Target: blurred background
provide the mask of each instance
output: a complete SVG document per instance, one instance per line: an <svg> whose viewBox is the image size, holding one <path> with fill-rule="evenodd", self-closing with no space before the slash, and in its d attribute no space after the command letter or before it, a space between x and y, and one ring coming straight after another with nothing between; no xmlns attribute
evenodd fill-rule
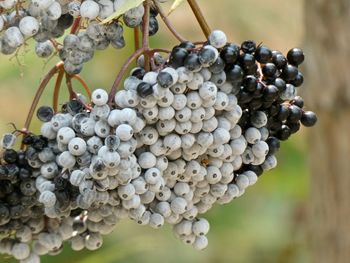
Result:
<svg viewBox="0 0 350 263"><path fill-rule="evenodd" d="M76 263L163 262L199 262L203 263L216 262L253 263L257 262L280 263L299 262L348 262L349 257L340 258L339 253L334 253L332 259L315 255L314 251L320 248L322 244L313 243L315 233L323 229L323 217L322 198L331 197L335 189L324 187L319 190L313 188L315 178L310 171L310 159L318 162L316 153L328 151L325 143L322 149L310 149L308 136L319 138L311 140L322 145L322 136L319 131L328 126L321 121L319 127L301 131L299 135L284 143L278 157L278 168L263 175L255 187L250 188L247 193L227 206L217 206L206 215L212 225L209 235L209 247L204 251L198 252L174 238L168 226L156 231L147 227L142 227L128 221L121 222L112 234L106 237L104 246L97 252L72 252L67 246L63 253L58 256L43 258L42 263L72 262ZM231 42L239 43L248 39L254 39L258 43L262 42L270 48L286 52L293 47L300 47L306 49L306 57L314 64L322 64L317 60L326 58L328 54L318 53L321 44L330 45L329 52L333 55L336 36L327 35L327 31L323 32L320 37L327 42L321 43L314 32L328 23L315 17L324 12L332 12L341 27L341 17L350 17L350 2L345 0L330 1L276 0L222 0L218 1L198 0L212 29L222 29L227 33ZM13 122L20 128L22 127L33 96L42 76L57 62L56 58L49 61L41 61L30 51L16 58L0 57L0 133L10 130L9 122ZM86 65L82 75L91 88L109 88L124 61L133 51L132 30L126 32L128 48L96 52L94 60ZM178 30L189 39L195 41L204 40L199 27L190 11L189 6L185 3L169 16ZM322 67L307 69L309 79L304 88L317 97L314 86L321 87L324 76ZM177 43L160 21L161 30L151 41L152 47L170 48ZM335 242L337 247L346 247L350 232L344 227L344 233L318 235L320 239L330 246ZM50 105L53 91L51 82L40 103ZM307 102L320 115L326 111L309 96ZM319 177L323 173L332 174L332 168L322 169L322 162L312 166L315 172L319 168ZM336 212L339 207L336 206L331 228L334 232L338 223ZM343 144L349 146L348 130L343 126L344 131ZM67 99L67 93L62 88L61 103ZM343 209L347 200L346 195L335 197L336 202L345 198ZM32 131L38 131L39 123L33 122ZM343 155L348 156L349 149L341 146ZM11 259L0 257L0 262L11 263ZM346 68L337 67L343 74ZM333 64L325 63L330 69ZM329 5L338 6L334 10ZM318 50L313 54L313 47ZM316 77L318 83L312 82ZM343 171L339 167L338 174ZM325 255L331 254L324 250Z"/></svg>

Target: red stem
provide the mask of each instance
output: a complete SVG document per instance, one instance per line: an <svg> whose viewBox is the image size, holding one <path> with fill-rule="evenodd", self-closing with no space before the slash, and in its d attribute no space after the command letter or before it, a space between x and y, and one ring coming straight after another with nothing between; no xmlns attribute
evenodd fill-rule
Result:
<svg viewBox="0 0 350 263"><path fill-rule="evenodd" d="M66 83L69 93L70 97L70 101L71 100L76 97L76 95L74 91L72 85L72 83L71 78L72 80L71 74L70 76L67 72L66 74Z"/></svg>
<svg viewBox="0 0 350 263"><path fill-rule="evenodd" d="M64 69L62 68L60 68L58 74L55 85L54 89L53 102L53 108L54 112L57 112L58 110L58 102L60 89L62 81L64 74Z"/></svg>
<svg viewBox="0 0 350 263"><path fill-rule="evenodd" d="M72 75L71 78L74 79L75 79L80 82L80 83L83 87L87 94L90 100L91 98L91 91L86 82L82 79L80 75Z"/></svg>
<svg viewBox="0 0 350 263"><path fill-rule="evenodd" d="M172 34L178 41L183 42L187 40L181 35L177 32L175 28L167 17L162 9L162 8L159 3L155 0L153 2L157 9L163 21Z"/></svg>
<svg viewBox="0 0 350 263"><path fill-rule="evenodd" d="M109 94L109 104L111 104L112 103L116 93L119 85L122 79L128 68L134 60L145 52L146 50L145 48L141 48L131 55L123 65L116 78L114 82L111 90Z"/></svg>
<svg viewBox="0 0 350 263"><path fill-rule="evenodd" d="M77 34L76 33L78 30L80 25L81 17L76 17L78 18L75 18L74 22L71 28L71 32L69 33L73 34Z"/></svg>
<svg viewBox="0 0 350 263"><path fill-rule="evenodd" d="M24 125L24 130L28 131L34 114L35 110L42 95L47 85L51 79L63 66L64 65L63 62L59 62L61 63L56 64L45 76L41 82L36 93L29 111Z"/></svg>

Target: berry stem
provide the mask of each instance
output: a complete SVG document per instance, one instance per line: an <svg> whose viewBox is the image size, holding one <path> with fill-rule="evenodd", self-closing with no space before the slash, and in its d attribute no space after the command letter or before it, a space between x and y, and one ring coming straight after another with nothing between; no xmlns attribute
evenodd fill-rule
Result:
<svg viewBox="0 0 350 263"><path fill-rule="evenodd" d="M63 68L64 63L63 62L59 62L61 63L56 64L45 76L41 82L36 93L29 111L24 125L24 130L29 130L30 125L36 108L41 97L45 89L49 82L56 73Z"/></svg>
<svg viewBox="0 0 350 263"><path fill-rule="evenodd" d="M134 60L145 52L146 50L145 48L141 48L139 49L131 55L123 65L116 78L114 82L111 90L109 94L109 104L112 104L114 98L117 91L119 85L124 75L128 68Z"/></svg>
<svg viewBox="0 0 350 263"><path fill-rule="evenodd" d="M188 2L202 30L202 31L207 39L208 38L211 32L211 30L200 8L196 0L188 0Z"/></svg>
<svg viewBox="0 0 350 263"><path fill-rule="evenodd" d="M171 51L166 49L156 48L155 49L151 49L146 52L149 53L151 55L152 55L157 52L166 53L171 53Z"/></svg>
<svg viewBox="0 0 350 263"><path fill-rule="evenodd" d="M80 75L76 74L77 75L72 75L72 79L76 79L82 86L87 94L90 100L91 98L91 91L87 84L84 80Z"/></svg>
<svg viewBox="0 0 350 263"><path fill-rule="evenodd" d="M150 11L150 0L146 0L144 3L145 12L144 15L142 23L142 48L146 50L150 49L149 48L149 29ZM150 70L150 58L148 54L144 54L145 60L145 70L148 71Z"/></svg>
<svg viewBox="0 0 350 263"><path fill-rule="evenodd" d="M54 89L53 102L53 108L54 112L57 112L58 110L58 104L59 94L63 77L64 75L64 69L62 68L60 68L58 72L58 74L55 85Z"/></svg>
<svg viewBox="0 0 350 263"><path fill-rule="evenodd" d="M73 25L72 25L70 34L76 34L80 26L81 17L76 17L78 18L75 18Z"/></svg>
<svg viewBox="0 0 350 263"><path fill-rule="evenodd" d="M165 14L162 8L159 3L155 0L153 2L157 9L159 14L161 17L164 23L172 34L178 41L182 42L186 41L186 39L178 33L170 21Z"/></svg>
<svg viewBox="0 0 350 263"><path fill-rule="evenodd" d="M72 76L67 73L65 74L66 76L66 83L69 93L70 97L70 101L71 100L76 97L75 94L75 93L72 86L72 80L71 82Z"/></svg>
<svg viewBox="0 0 350 263"><path fill-rule="evenodd" d="M134 27L134 41L135 51L139 49L140 48L139 29L137 26L135 29Z"/></svg>

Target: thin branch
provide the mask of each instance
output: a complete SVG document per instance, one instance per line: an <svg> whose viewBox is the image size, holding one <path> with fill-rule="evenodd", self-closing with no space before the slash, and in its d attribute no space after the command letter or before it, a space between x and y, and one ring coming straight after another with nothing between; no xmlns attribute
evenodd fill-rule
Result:
<svg viewBox="0 0 350 263"><path fill-rule="evenodd" d="M29 130L30 125L36 108L41 97L47 85L52 78L63 66L63 62L61 62L56 65L46 74L44 78L41 82L36 93L29 111L24 125L24 130Z"/></svg>
<svg viewBox="0 0 350 263"><path fill-rule="evenodd" d="M111 104L112 103L116 93L119 85L124 75L128 68L135 59L146 51L144 48L141 48L131 55L123 65L116 78L114 82L111 90L109 94L109 104Z"/></svg>
<svg viewBox="0 0 350 263"><path fill-rule="evenodd" d="M142 48L146 50L150 49L149 48L149 30L150 12L150 0L146 0L144 3L145 11L142 23ZM149 71L150 69L150 58L148 54L145 54L144 56L145 64L144 66L146 71Z"/></svg>
<svg viewBox="0 0 350 263"><path fill-rule="evenodd" d="M74 79L75 79L80 82L80 83L83 87L89 98L90 100L91 98L91 91L87 84L82 78L80 75L72 75L71 78Z"/></svg>
<svg viewBox="0 0 350 263"><path fill-rule="evenodd" d="M55 85L54 89L53 102L53 108L54 112L57 112L58 110L58 104L59 94L63 77L64 75L64 69L62 68L60 68L58 74Z"/></svg>
<svg viewBox="0 0 350 263"><path fill-rule="evenodd" d="M135 51L139 49L140 47L140 40L139 31L139 27L135 27L137 28L134 28L134 43Z"/></svg>
<svg viewBox="0 0 350 263"><path fill-rule="evenodd" d="M69 93L70 97L70 101L71 100L76 97L76 95L74 91L72 86L72 82L71 79L72 79L71 75L70 75L67 73L65 74L66 78L66 83Z"/></svg>
<svg viewBox="0 0 350 263"><path fill-rule="evenodd" d="M81 17L77 17L77 19L76 17L71 28L70 34L76 34L80 27Z"/></svg>
<svg viewBox="0 0 350 263"><path fill-rule="evenodd" d="M167 17L159 3L155 0L153 2L157 9L159 14L161 17L163 21L167 27L176 39L181 42L185 42L186 40L185 38L178 33L170 21Z"/></svg>
<svg viewBox="0 0 350 263"><path fill-rule="evenodd" d="M188 0L188 2L202 30L202 31L207 39L208 38L211 32L211 30L196 0Z"/></svg>
<svg viewBox="0 0 350 263"><path fill-rule="evenodd" d="M151 49L147 52L150 54L153 54L157 52L160 53L169 53L167 54L171 53L171 51L166 49L158 48L154 48L156 49Z"/></svg>

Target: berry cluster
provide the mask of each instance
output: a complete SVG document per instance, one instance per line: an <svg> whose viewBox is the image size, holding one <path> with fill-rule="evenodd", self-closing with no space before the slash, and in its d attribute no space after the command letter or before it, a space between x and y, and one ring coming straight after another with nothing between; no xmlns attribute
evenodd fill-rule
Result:
<svg viewBox="0 0 350 263"><path fill-rule="evenodd" d="M0 53L7 55L15 53L17 49L23 45L27 39L32 38L36 41L35 50L38 57L47 58L54 54L56 48L60 57L65 63L65 69L67 73L74 74L81 72L83 63L89 61L93 56L95 50L104 50L110 45L115 48L119 49L125 46L122 23L129 27L134 28L141 26L143 16L145 10L142 4L125 12L119 20L114 20L109 24L101 24L99 21L103 20L122 8L126 1L124 0L94 0L80 1L30 0L28 4L14 0L5 0L0 2L1 15L0 16ZM80 23L81 31L77 34L65 36L62 47L55 41L63 36L66 30L72 27L74 19L81 18L84 23ZM149 24L149 34L152 35L156 34L158 30L157 12L155 8L152 8Z"/></svg>
<svg viewBox="0 0 350 263"><path fill-rule="evenodd" d="M76 99L65 104L60 113L54 113L50 107L40 107L36 116L43 122L40 135L29 134L22 139L26 150L16 152L13 148L15 136L7 133L2 139L3 151L0 169L0 186L4 185L0 197L0 228L5 237L0 242L0 252L12 255L23 262L39 262L39 255L60 253L64 241L68 241L74 250L88 249L93 250L102 246L102 236L111 232L120 219L129 218L140 224L158 228L167 223L173 226L175 236L197 249L204 249L208 243L206 236L209 230L209 222L200 216L216 204L225 204L242 195L248 187L256 183L259 176L277 165L276 153L280 146L280 140L285 140L299 129L301 123L305 126L313 126L317 119L314 113L303 110L304 102L295 92L302 83L303 78L298 68L305 57L300 49L292 49L285 58L280 52L272 51L251 41L245 41L242 45L228 44L225 34L220 31L214 31L206 43L197 46L189 42L182 43L173 49L168 59L154 54L154 69L146 73L143 56L139 58L138 65L125 80L122 90L117 92L112 103L108 104L108 93L100 88L92 92L91 107ZM68 35L65 41L74 54L74 35ZM32 227L33 221L41 227ZM99 24L89 23L93 28ZM74 57L66 57L69 62Z"/></svg>

